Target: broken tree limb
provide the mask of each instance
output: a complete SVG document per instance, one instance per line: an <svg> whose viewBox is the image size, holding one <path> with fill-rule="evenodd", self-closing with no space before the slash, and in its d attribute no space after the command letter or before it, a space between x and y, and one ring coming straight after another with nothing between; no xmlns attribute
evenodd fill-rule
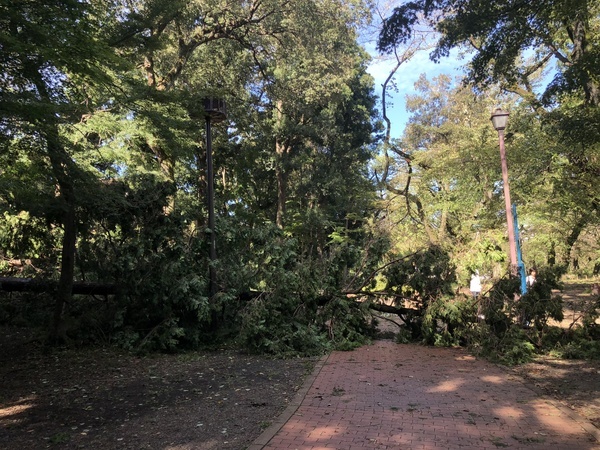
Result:
<svg viewBox="0 0 600 450"><path fill-rule="evenodd" d="M371 303L369 306L370 309L381 312L395 314L400 316L406 314L411 314L415 315L419 314L419 310L411 308L399 307L392 306L380 303Z"/></svg>

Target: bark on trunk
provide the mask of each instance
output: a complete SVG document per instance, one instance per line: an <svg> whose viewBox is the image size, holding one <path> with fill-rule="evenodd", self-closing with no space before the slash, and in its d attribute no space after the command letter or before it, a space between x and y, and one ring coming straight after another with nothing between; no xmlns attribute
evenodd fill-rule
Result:
<svg viewBox="0 0 600 450"><path fill-rule="evenodd" d="M63 323L64 308L71 300L71 294L73 282L75 251L77 232L75 209L75 190L72 178L75 164L66 150L61 140L59 127L60 125L58 117L50 113L38 120L40 133L45 139L51 167L51 171L57 186L60 205L63 211L62 222L64 232L61 253L61 260L60 277L56 292L53 326L50 332L49 339L51 343L58 343L66 339ZM42 74L44 63L40 60L31 60L25 69L33 81L42 100L48 105L53 105L54 101L48 90Z"/></svg>
<svg viewBox="0 0 600 450"><path fill-rule="evenodd" d="M77 228L75 210L75 201L74 188L66 170L68 156L57 140L58 134L49 138L49 151L54 173L56 177L61 199L65 210L63 216L63 238L62 242L60 276L57 288L52 330L49 337L51 342L57 344L66 341L66 336L64 328L64 314L65 306L71 302L75 262L75 254L77 234Z"/></svg>
<svg viewBox="0 0 600 450"><path fill-rule="evenodd" d="M584 67L586 58L589 58L590 46L587 38L587 34L590 26L586 8L585 12L575 17L571 26L567 28L568 33L573 44L572 55L573 64L580 66L578 70L579 81L584 91L587 103L597 107L600 103L600 89L596 80L591 77L588 70Z"/></svg>
<svg viewBox="0 0 600 450"><path fill-rule="evenodd" d="M74 205L71 199L66 199L67 203L67 209L64 220L64 233L61 254L61 272L56 294L56 299L54 315L53 328L51 335L51 341L55 343L64 343L66 340L66 331L64 328L64 313L65 307L72 299L73 282L75 262L75 255L77 234L77 230Z"/></svg>
<svg viewBox="0 0 600 450"><path fill-rule="evenodd" d="M277 189L278 198L277 199L277 203L276 224L278 228L283 229L284 225L284 219L286 210L287 192L287 174L286 172L287 158L289 151L289 147L277 139L276 145L277 163L276 167Z"/></svg>
<svg viewBox="0 0 600 450"><path fill-rule="evenodd" d="M587 223L587 218L582 216L575 225L566 240L566 251L564 257L563 262L566 266L571 268L572 270L575 269L573 266L574 259L571 254L574 246L584 228Z"/></svg>

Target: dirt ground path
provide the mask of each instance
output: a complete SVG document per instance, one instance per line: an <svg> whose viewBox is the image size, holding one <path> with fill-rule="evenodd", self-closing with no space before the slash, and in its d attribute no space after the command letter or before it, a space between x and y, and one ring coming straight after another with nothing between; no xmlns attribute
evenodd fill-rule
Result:
<svg viewBox="0 0 600 450"><path fill-rule="evenodd" d="M557 400L595 425L600 429L600 360L592 360L562 359L549 356L540 356L533 362L514 367L512 371L522 377L549 396ZM567 280L562 291L555 293L562 296L564 304L564 319L561 323L551 322L550 324L559 326L564 329L580 326L583 312L593 303L592 286L598 280ZM600 324L600 318L595 321Z"/></svg>
<svg viewBox="0 0 600 450"><path fill-rule="evenodd" d="M130 449L169 450L181 449L208 450L245 449L283 411L314 366L315 358L279 360L247 355L230 350L179 355L157 355L141 358L107 349L54 351L46 354L26 337L28 333L4 329L0 331L0 449L12 450L39 449Z"/></svg>
<svg viewBox="0 0 600 450"><path fill-rule="evenodd" d="M581 281L574 280L566 282L563 291L555 291L556 294L561 295L563 302L564 319L560 323L550 322L551 325L557 325L565 329L574 326L578 326L581 322L582 316L586 309L589 309L595 297L592 293L592 285L596 283L592 281ZM600 325L600 318L595 321Z"/></svg>

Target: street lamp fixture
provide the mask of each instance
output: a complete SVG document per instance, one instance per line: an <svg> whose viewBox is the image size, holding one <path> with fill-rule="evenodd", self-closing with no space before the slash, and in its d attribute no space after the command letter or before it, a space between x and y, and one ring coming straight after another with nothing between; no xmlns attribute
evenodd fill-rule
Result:
<svg viewBox="0 0 600 450"><path fill-rule="evenodd" d="M491 118L492 124L496 131L503 131L506 127L508 120L509 113L507 111L503 111L501 108L497 108L497 109L493 111Z"/></svg>
<svg viewBox="0 0 600 450"><path fill-rule="evenodd" d="M226 108L225 101L221 99L211 98L205 98L204 101L204 109L206 118L211 120L212 123L216 123L224 121L227 117L226 112Z"/></svg>
<svg viewBox="0 0 600 450"><path fill-rule="evenodd" d="M493 111L491 118L492 123L499 136L499 143L502 169L503 185L508 230L509 246L509 255L511 267L511 273L516 276L518 267L517 262L517 255L514 222L511 203L508 175L508 169L504 141L504 131L507 125L509 113L498 108Z"/></svg>
<svg viewBox="0 0 600 450"><path fill-rule="evenodd" d="M216 238L215 225L214 202L214 177L212 153L212 138L211 123L223 122L226 118L226 109L224 100L212 98L208 98L204 100L204 114L206 122L206 151L207 173L207 196L208 218L208 227L210 231L209 240L209 258L210 262L209 269L210 293L212 299L216 293L216 270L214 264L216 260Z"/></svg>

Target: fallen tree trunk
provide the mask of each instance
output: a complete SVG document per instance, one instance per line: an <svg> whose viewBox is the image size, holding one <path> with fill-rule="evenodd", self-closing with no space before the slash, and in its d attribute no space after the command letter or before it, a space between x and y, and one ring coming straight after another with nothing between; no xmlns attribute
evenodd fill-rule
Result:
<svg viewBox="0 0 600 450"><path fill-rule="evenodd" d="M0 291L15 292L55 292L58 286L58 281L10 277L0 277ZM119 286L112 284L94 282L74 281L71 292L75 295L115 295L119 293Z"/></svg>
<svg viewBox="0 0 600 450"><path fill-rule="evenodd" d="M382 303L370 302L368 307L371 309L379 312L395 314L399 316L406 315L419 315L420 311L414 308L398 307L393 306ZM250 301L260 297L266 294L265 292L255 291L250 292L246 292L238 294L238 299L242 301ZM361 297L370 296L377 296L379 293L361 293L359 294L355 293L343 294L346 298L359 304L362 303ZM327 295L325 296L316 297L315 301L318 306L323 306L337 297L333 295ZM385 293L386 297L390 294Z"/></svg>
<svg viewBox="0 0 600 450"><path fill-rule="evenodd" d="M13 292L52 292L56 290L59 282L46 280L11 277L0 277L0 291ZM104 283L94 282L74 281L72 289L72 294L77 295L116 295L121 291L117 285ZM413 314L419 314L418 309L391 306L386 304L371 302L369 308L379 312L389 313L398 315ZM244 301L249 301L259 297L265 294L264 292L245 292L238 295L239 300ZM323 305L332 300L334 296L324 296L316 299L318 305Z"/></svg>
<svg viewBox="0 0 600 450"><path fill-rule="evenodd" d="M403 307L400 308L380 303L370 303L369 308L379 312L390 313L398 315L411 314L415 315L419 314L419 310L411 308L407 308Z"/></svg>

